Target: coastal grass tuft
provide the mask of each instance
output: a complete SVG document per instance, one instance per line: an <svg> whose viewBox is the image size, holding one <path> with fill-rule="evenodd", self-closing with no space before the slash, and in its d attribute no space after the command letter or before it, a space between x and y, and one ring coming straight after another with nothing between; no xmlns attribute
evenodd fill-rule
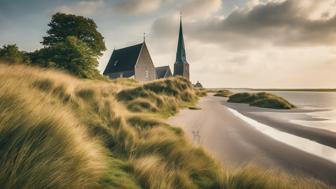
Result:
<svg viewBox="0 0 336 189"><path fill-rule="evenodd" d="M251 165L247 165L246 167L234 170L228 175L227 180L225 187L226 188L244 189L248 188L259 189L296 189L300 188L305 189L305 188L316 189L323 187L328 188L320 182L316 180L292 175L287 175L282 172L278 170L266 170L262 168Z"/></svg>
<svg viewBox="0 0 336 189"><path fill-rule="evenodd" d="M234 94L232 91L228 90L219 90L215 92L214 96L225 97L229 97Z"/></svg>
<svg viewBox="0 0 336 189"><path fill-rule="evenodd" d="M19 79L8 78L0 81L0 150L1 154L0 159L0 186L5 189L20 188L96 188L99 186L98 181L106 170L104 151L99 142L93 138L89 137L85 127L76 118L71 112L71 110L56 101L52 100L40 92L32 90L30 85L25 85L29 78Z"/></svg>
<svg viewBox="0 0 336 189"><path fill-rule="evenodd" d="M228 102L239 103L245 103L250 105L253 106L265 108L280 109L292 109L296 107L285 99L276 95L264 92L259 92L261 93L238 93L233 95L229 97Z"/></svg>
<svg viewBox="0 0 336 189"><path fill-rule="evenodd" d="M274 178L270 172L262 169L256 171L249 169L228 171L216 160L203 149L192 144L185 136L182 129L167 124L164 118L177 112L180 108L194 106L198 98L197 92L193 89L190 82L183 78L173 78L144 83L124 79L116 81L99 81L81 80L57 71L45 70L17 65L13 66L0 64L0 185L2 189L23 188L67 188L80 189L84 188L111 189L178 189L261 188L324 188L325 186L315 181L303 180L281 175Z"/></svg>
<svg viewBox="0 0 336 189"><path fill-rule="evenodd" d="M189 81L182 77L177 77L175 78L170 78L147 83L137 87L125 89L120 91L116 96L117 100L125 104L128 109L133 112L154 112L162 116L167 117L176 114L180 108L187 107L196 103L199 97L197 93L193 88Z"/></svg>
<svg viewBox="0 0 336 189"><path fill-rule="evenodd" d="M208 93L207 89L201 88L194 88L195 91L197 96L202 97L207 96L207 92Z"/></svg>

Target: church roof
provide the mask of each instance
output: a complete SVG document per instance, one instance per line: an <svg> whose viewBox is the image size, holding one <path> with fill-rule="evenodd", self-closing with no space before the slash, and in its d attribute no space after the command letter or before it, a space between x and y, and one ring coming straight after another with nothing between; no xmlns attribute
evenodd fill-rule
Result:
<svg viewBox="0 0 336 189"><path fill-rule="evenodd" d="M171 71L169 66L160 66L162 67L158 67L154 68L156 69L156 72L157 78L164 78L168 73L168 75L172 75Z"/></svg>
<svg viewBox="0 0 336 189"><path fill-rule="evenodd" d="M199 88L203 88L202 84L198 81L197 82L194 86L194 87Z"/></svg>
<svg viewBox="0 0 336 189"><path fill-rule="evenodd" d="M103 73L104 74L127 71L134 70L134 68L140 54L141 49L144 43L140 43L142 44L139 44L120 49L114 50L108 63Z"/></svg>
<svg viewBox="0 0 336 189"><path fill-rule="evenodd" d="M186 64L187 62L186 58L186 54L184 40L182 24L182 18L180 18L180 25L179 34L177 50L176 55L176 62L174 63L179 63Z"/></svg>

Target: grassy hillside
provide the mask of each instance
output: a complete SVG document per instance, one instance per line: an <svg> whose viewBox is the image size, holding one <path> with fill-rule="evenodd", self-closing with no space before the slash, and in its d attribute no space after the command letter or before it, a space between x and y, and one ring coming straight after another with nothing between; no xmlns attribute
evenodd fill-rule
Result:
<svg viewBox="0 0 336 189"><path fill-rule="evenodd" d="M234 94L233 93L233 92L229 90L219 90L215 92L214 96L224 97L228 97Z"/></svg>
<svg viewBox="0 0 336 189"><path fill-rule="evenodd" d="M228 100L228 102L241 103L245 103L250 105L253 106L265 108L280 109L290 109L295 108L295 106L283 98L269 93L262 92L258 93L238 93L230 96Z"/></svg>
<svg viewBox="0 0 336 189"><path fill-rule="evenodd" d="M77 189L84 188L133 189L177 189L256 188L323 188L324 186L315 181L310 181L300 178L254 168L247 168L233 171L223 170L222 166L200 147L193 146L185 136L182 130L165 123L165 118L176 113L181 108L191 106L197 102L199 96L205 93L193 89L190 83L182 78L174 78L142 84L132 80L121 79L113 81L103 81L81 80L59 72L19 66L0 65L0 185L2 189L25 188L70 188Z"/></svg>

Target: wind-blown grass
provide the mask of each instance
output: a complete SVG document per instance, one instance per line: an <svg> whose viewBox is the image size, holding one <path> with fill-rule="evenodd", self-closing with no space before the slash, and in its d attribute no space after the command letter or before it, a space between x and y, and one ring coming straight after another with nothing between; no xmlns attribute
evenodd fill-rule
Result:
<svg viewBox="0 0 336 189"><path fill-rule="evenodd" d="M79 189L83 188L134 189L177 189L258 188L322 188L322 185L314 181L306 181L299 178L293 181L286 176L279 176L274 183L270 176L265 178L263 170L256 172L252 169L245 169L239 172L224 171L222 165L212 158L204 149L194 146L184 135L183 130L165 123L165 117L175 114L180 108L194 105L198 98L198 93L192 87L189 81L182 78L173 78L142 84L132 80L124 80L108 82L102 81L81 80L59 72L32 68L21 66L0 65L0 185L2 189L23 188L68 188Z"/></svg>
<svg viewBox="0 0 336 189"><path fill-rule="evenodd" d="M258 93L238 93L230 96L228 100L228 102L239 103L245 103L250 105L253 106L265 108L280 109L290 109L295 108L295 106L283 98L269 93L262 92Z"/></svg>
<svg viewBox="0 0 336 189"><path fill-rule="evenodd" d="M215 96L224 97L229 97L234 94L234 93L229 90L220 90L216 91L217 92L213 95Z"/></svg>

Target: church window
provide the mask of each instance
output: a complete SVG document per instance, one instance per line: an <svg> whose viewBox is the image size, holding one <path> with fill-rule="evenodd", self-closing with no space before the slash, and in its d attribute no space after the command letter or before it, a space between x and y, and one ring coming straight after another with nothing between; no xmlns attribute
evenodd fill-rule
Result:
<svg viewBox="0 0 336 189"><path fill-rule="evenodd" d="M149 73L147 69L145 72L145 77L148 78L149 78Z"/></svg>

